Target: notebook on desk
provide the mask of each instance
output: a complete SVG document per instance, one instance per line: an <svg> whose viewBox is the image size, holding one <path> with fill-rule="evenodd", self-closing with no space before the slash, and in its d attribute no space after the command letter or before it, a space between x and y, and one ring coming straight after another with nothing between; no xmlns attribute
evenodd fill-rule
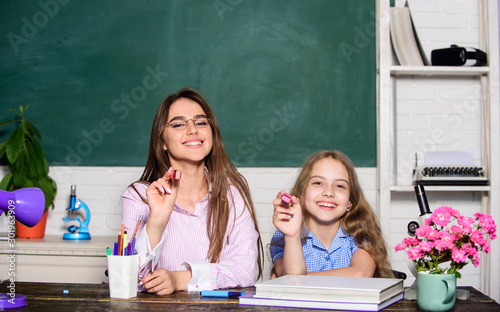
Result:
<svg viewBox="0 0 500 312"><path fill-rule="evenodd" d="M336 302L351 302L380 303L403 292L403 280L392 278L371 278L328 276L286 275L275 279L255 284L256 290L254 297L259 298L285 299L296 300L312 300Z"/></svg>

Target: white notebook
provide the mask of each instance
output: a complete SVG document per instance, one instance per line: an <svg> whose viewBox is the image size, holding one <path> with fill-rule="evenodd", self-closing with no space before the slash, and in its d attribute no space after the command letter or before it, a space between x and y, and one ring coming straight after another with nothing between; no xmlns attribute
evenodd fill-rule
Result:
<svg viewBox="0 0 500 312"><path fill-rule="evenodd" d="M261 298L308 300L331 301L354 302L380 303L402 292L404 288L402 279L388 278L371 278L326 276L288 275L278 278L255 284L256 292L254 297Z"/></svg>

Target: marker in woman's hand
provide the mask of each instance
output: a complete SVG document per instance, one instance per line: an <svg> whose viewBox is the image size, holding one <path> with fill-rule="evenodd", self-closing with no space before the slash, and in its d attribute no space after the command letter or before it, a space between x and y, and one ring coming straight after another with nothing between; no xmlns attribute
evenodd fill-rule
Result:
<svg viewBox="0 0 500 312"><path fill-rule="evenodd" d="M182 175L182 172L179 170L172 170L172 172L170 174L170 179L175 180L180 180Z"/></svg>

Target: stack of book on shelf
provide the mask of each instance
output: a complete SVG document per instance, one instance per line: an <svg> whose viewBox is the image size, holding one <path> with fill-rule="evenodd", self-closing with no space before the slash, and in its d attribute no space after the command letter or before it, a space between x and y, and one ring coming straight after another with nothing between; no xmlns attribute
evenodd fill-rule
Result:
<svg viewBox="0 0 500 312"><path fill-rule="evenodd" d="M404 298L404 288L402 279L382 278L371 278L324 276L289 275L255 284L256 292L247 294L239 297L239 305L275 306L282 307L343 310L366 311L378 311Z"/></svg>
<svg viewBox="0 0 500 312"><path fill-rule="evenodd" d="M411 16L410 9L407 2L405 7L390 7L390 35L393 48L398 61L403 66L419 66L430 65L428 60L422 47L419 39Z"/></svg>

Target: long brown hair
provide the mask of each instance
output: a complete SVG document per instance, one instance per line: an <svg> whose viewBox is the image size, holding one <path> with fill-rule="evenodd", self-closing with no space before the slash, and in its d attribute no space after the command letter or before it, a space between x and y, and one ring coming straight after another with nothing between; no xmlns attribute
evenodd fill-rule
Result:
<svg viewBox="0 0 500 312"><path fill-rule="evenodd" d="M344 215L341 219L341 228L348 234L352 235L357 245L368 252L375 262L377 266L373 277L394 277L388 259L388 255L385 241L377 218L364 196L363 192L358 180L354 165L348 157L343 153L337 150L330 151L324 150L312 154L304 163L297 179L290 193L300 199L300 203L304 214L304 220L308 216L304 200L307 187L311 174L313 166L320 160L328 157L341 162L348 172L350 185L350 201L353 205ZM305 235L306 225L304 221L302 227L303 228L302 235Z"/></svg>
<svg viewBox="0 0 500 312"><path fill-rule="evenodd" d="M259 234L258 241L258 278L262 277L262 257L263 249L255 211L246 179L239 173L230 160L225 151L219 126L208 102L200 93L191 88L184 88L167 97L159 107L154 118L151 134L148 157L144 171L139 181L148 185L162 177L171 165L169 157L163 148L162 134L168 121L168 115L170 107L173 103L182 98L192 100L200 105L208 119L212 132L213 140L212 149L205 159L205 166L207 167L212 187L208 208L207 229L210 244L207 257L213 263L219 262L225 241L225 237L229 216L229 205L228 192L230 185L234 186L242 196L254 222L256 230Z"/></svg>

